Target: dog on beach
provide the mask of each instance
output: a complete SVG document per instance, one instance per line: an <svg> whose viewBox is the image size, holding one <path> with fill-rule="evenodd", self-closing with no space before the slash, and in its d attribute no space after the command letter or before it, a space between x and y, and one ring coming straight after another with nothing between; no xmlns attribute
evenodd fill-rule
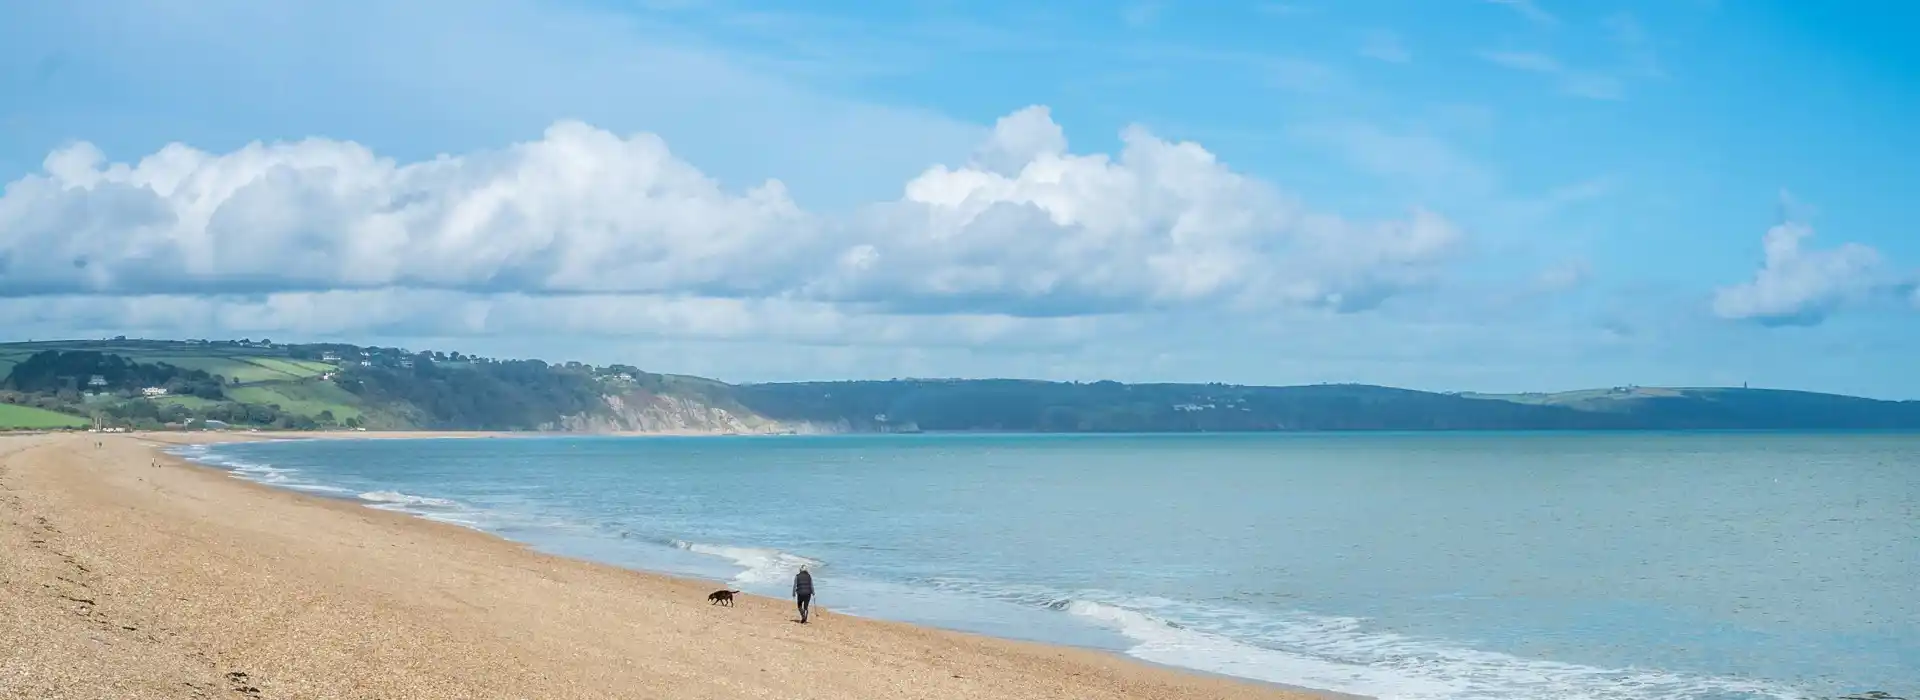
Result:
<svg viewBox="0 0 1920 700"><path fill-rule="evenodd" d="M709 594L708 598L711 604L723 604L730 607L733 605L734 595L740 592L736 590L728 590L722 589Z"/></svg>

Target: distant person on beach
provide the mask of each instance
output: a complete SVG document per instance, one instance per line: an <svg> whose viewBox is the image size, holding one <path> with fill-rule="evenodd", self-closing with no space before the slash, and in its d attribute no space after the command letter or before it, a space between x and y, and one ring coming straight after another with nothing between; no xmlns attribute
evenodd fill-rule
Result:
<svg viewBox="0 0 1920 700"><path fill-rule="evenodd" d="M801 623L808 623L810 602L814 594L813 581L807 568L803 565L794 579L793 592L796 599Z"/></svg>

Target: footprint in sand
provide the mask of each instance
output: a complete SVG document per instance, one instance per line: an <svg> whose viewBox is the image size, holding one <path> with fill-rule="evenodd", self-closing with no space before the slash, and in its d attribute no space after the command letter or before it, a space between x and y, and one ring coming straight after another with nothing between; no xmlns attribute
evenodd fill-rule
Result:
<svg viewBox="0 0 1920 700"><path fill-rule="evenodd" d="M226 674L226 678L232 686L233 691L244 695L255 696L262 694L260 689L249 684L249 679L248 674L242 671L236 671Z"/></svg>

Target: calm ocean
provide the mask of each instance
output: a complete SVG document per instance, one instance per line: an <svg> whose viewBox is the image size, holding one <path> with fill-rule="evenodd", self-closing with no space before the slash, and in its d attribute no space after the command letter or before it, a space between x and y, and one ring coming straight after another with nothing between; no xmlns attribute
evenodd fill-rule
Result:
<svg viewBox="0 0 1920 700"><path fill-rule="evenodd" d="M751 592L783 596L797 564L815 563L820 603L829 610L1121 652L1156 663L1389 699L1654 699L1815 698L1877 689L1920 699L1920 436L1860 434L1490 434L1485 433L1142 436L904 436L303 441L186 448L182 454L256 480L481 529L558 553L651 570L734 581Z"/></svg>

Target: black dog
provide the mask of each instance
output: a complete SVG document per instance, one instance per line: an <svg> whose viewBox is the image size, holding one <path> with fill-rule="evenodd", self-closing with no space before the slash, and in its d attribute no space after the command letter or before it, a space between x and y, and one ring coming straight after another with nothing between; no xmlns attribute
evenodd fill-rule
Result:
<svg viewBox="0 0 1920 700"><path fill-rule="evenodd" d="M723 603L730 608L733 604L734 595L740 592L736 590L723 590L712 592L708 597L710 604L719 604Z"/></svg>

